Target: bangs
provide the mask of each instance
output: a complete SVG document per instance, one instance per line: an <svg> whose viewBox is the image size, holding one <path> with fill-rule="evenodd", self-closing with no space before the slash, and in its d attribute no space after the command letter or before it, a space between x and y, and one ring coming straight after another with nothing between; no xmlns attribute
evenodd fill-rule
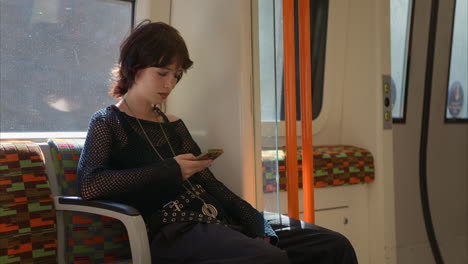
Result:
<svg viewBox="0 0 468 264"><path fill-rule="evenodd" d="M155 54L153 53L152 63L147 66L150 66L157 67L161 68L166 67L172 64L176 64L177 68L181 68L184 70L182 71L187 71L193 64L193 62L189 59L188 54L189 53L183 50L184 49L181 50L176 47L172 47L168 49L166 49L166 54L161 54L163 56L153 56L155 55L159 55L159 54Z"/></svg>

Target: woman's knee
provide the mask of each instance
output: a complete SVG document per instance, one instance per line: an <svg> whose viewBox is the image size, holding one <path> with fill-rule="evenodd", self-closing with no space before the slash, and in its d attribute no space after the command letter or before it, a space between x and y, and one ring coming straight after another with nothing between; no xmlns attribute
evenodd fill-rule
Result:
<svg viewBox="0 0 468 264"><path fill-rule="evenodd" d="M338 262L343 263L357 263L357 257L354 248L348 238L340 233L336 232L335 231L333 235L334 239L334 243L332 243L330 250L338 261Z"/></svg>
<svg viewBox="0 0 468 264"><path fill-rule="evenodd" d="M289 261L287 252L278 248L274 247L274 250L270 250L266 252L265 253L262 257L264 261L264 262L261 263L283 264L287 264L290 263Z"/></svg>
<svg viewBox="0 0 468 264"><path fill-rule="evenodd" d="M343 251L347 251L351 250L354 251L353 247L351 243L347 237L342 234L338 232L326 229L327 236L329 240L330 246L331 246L333 250Z"/></svg>

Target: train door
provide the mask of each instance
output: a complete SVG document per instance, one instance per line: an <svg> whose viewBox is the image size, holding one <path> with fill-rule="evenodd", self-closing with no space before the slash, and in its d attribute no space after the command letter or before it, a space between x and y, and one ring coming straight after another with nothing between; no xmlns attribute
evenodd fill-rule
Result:
<svg viewBox="0 0 468 264"><path fill-rule="evenodd" d="M394 143L396 228L397 263L468 263L468 138L467 81L468 75L467 16L468 8L466 0L449 0L447 1L394 1L392 11L406 8L408 27L406 47L394 42L398 37L392 38L392 75L396 92L395 97L401 100L395 106L393 114L396 122L393 127ZM427 212L423 213L424 189L421 197L421 188L427 185L427 202L432 218ZM393 15L392 27L398 27L398 16ZM428 128L426 133L423 123L424 118L428 118ZM407 61L400 57L405 54L400 48L407 49ZM422 177L420 168L426 171L426 181ZM424 102L430 91L430 101ZM392 37L398 33L392 28ZM427 145L424 139L427 132Z"/></svg>

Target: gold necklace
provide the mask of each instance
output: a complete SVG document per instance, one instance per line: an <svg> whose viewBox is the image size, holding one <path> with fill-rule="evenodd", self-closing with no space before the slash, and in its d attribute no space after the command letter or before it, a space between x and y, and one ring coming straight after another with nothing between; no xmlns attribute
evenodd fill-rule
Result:
<svg viewBox="0 0 468 264"><path fill-rule="evenodd" d="M186 180L191 187L192 191L182 184L183 187L191 194L203 202L202 213L207 216L215 218L218 214L216 207L211 204L206 203L199 195L195 190L195 189L191 182L187 178ZM147 140L150 145L155 152L161 160L165 160L162 156L158 151L150 139L141 123L123 96L123 101L131 113L135 118ZM161 122L158 122L161 129L174 157L176 156L175 152L172 147L165 132L165 130L162 126ZM160 110L156 106L152 105L153 111L156 115L157 114L161 115Z"/></svg>

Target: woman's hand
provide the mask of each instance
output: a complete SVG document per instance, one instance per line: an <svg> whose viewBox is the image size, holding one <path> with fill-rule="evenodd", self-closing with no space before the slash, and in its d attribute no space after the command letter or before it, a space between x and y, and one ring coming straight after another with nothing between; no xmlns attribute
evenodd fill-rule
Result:
<svg viewBox="0 0 468 264"><path fill-rule="evenodd" d="M175 157L174 158L180 166L183 179L184 180L188 179L189 178L194 174L212 165L213 160L195 160L196 157L192 154L183 154Z"/></svg>

